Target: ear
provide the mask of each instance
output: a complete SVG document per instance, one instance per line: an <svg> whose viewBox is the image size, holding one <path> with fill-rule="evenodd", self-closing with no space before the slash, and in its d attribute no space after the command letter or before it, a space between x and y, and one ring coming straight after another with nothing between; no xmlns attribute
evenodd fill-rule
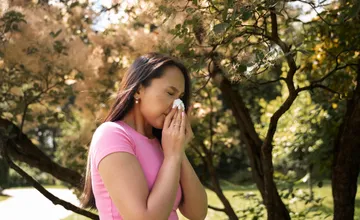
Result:
<svg viewBox="0 0 360 220"><path fill-rule="evenodd" d="M143 99L142 98L144 94L144 90L145 90L143 86L144 85L140 85L138 89L134 95L135 98Z"/></svg>

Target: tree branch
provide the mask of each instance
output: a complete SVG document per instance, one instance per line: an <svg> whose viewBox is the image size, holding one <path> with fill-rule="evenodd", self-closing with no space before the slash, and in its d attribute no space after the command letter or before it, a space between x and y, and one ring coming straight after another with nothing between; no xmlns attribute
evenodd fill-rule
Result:
<svg viewBox="0 0 360 220"><path fill-rule="evenodd" d="M8 148L9 144L14 145L16 145L16 143L11 143L15 141L11 139L8 133L8 130L4 128L0 127L0 154L5 160L12 169L13 169L30 183L42 194L48 199L55 205L59 204L60 205L64 207L65 209L70 210L81 215L88 217L92 219L100 219L97 215L90 212L77 207L70 203L58 198L45 189L45 188L29 175L13 162L10 157L8 153Z"/></svg>
<svg viewBox="0 0 360 220"><path fill-rule="evenodd" d="M315 88L321 88L326 90L332 93L339 95L339 98L341 94L340 93L325 86L321 84L312 84L312 85L304 87L297 89L297 93L307 90L311 90Z"/></svg>
<svg viewBox="0 0 360 220"><path fill-rule="evenodd" d="M339 26L344 24L342 23L331 23L325 20L320 14L317 10L316 8L320 6L321 5L317 6L316 7L314 3L310 1L308 2L309 1L299 0L289 0L289 2L295 2L297 1L302 3L307 4L314 10L317 15L323 22L329 26ZM344 19L344 23L345 22L349 19ZM320 7L324 7L323 5Z"/></svg>
<svg viewBox="0 0 360 220"><path fill-rule="evenodd" d="M13 169L27 181L32 184L35 189L36 189L43 195L48 199L55 205L60 205L64 207L66 209L87 217L91 219L99 219L98 215L92 213L86 210L80 208L68 202L58 198L48 191L45 188L29 175L13 162L7 153L7 151L6 146L3 145L5 141L2 139L1 141L3 146L1 147L2 149L2 155L5 159L11 168Z"/></svg>
<svg viewBox="0 0 360 220"><path fill-rule="evenodd" d="M275 8L270 8L271 17L272 31L272 37L277 45L279 45L282 50L286 56L287 61L290 69L289 70L285 81L289 90L289 96L279 109L275 112L271 118L269 128L266 137L264 141L263 146L271 146L267 151L272 151L271 143L276 130L277 124L279 119L290 107L297 96L294 85L293 78L295 73L297 69L295 61L291 54L288 46L282 41L278 35L278 31L272 27L278 27L277 23L277 19L275 11Z"/></svg>
<svg viewBox="0 0 360 220"><path fill-rule="evenodd" d="M225 211L225 209L223 208L219 208L209 205L208 204L208 208L212 209L216 211L226 212Z"/></svg>
<svg viewBox="0 0 360 220"><path fill-rule="evenodd" d="M102 8L100 12L101 13L111 11L112 9L116 9L121 6L121 3L117 3L112 5L110 5L112 6L108 8L103 6L102 7Z"/></svg>
<svg viewBox="0 0 360 220"><path fill-rule="evenodd" d="M24 162L30 166L35 167L42 171L50 174L56 178L63 181L68 183L77 188L81 188L82 177L80 174L70 169L63 167L58 164L54 162L43 152L36 146L32 142L23 132L20 136L20 131L18 127L10 121L5 119L0 118L0 129L6 129L9 133L9 137L13 137L12 141L9 146L8 151L11 156L17 160ZM21 136L21 138L18 137Z"/></svg>
<svg viewBox="0 0 360 220"><path fill-rule="evenodd" d="M265 85L281 81L281 80L285 81L287 80L283 77L280 77L279 79L263 82L252 82L259 85Z"/></svg>

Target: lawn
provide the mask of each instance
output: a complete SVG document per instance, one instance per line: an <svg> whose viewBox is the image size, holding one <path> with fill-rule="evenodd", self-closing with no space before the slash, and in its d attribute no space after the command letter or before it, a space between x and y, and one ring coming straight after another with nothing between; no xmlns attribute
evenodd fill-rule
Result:
<svg viewBox="0 0 360 220"><path fill-rule="evenodd" d="M252 198L256 197L260 198L259 193L255 187L256 186L241 186L232 184L226 181L222 181L222 186L225 196L229 199L231 204L236 211L249 208L258 207L260 206L252 199L246 199L242 197L234 196L240 193L248 194ZM320 188L314 185L314 197L319 199L319 197L323 198L322 205L318 207L318 212L312 212L312 214L319 213L319 216L310 218L314 220L332 219L333 206L333 202L331 189L331 185L327 182ZM289 200L284 200L285 203L289 205L291 209L295 212L299 212L310 207L309 205L305 205L304 201L296 201L296 199L291 199ZM209 204L216 207L223 208L220 201L217 197L215 193L209 190L206 190L207 192ZM208 214L206 219L213 220L227 219L227 216L223 213L219 212L209 209ZM356 200L355 216L360 216L360 193L358 189ZM88 218L75 214L73 214L68 217L62 220L85 220ZM304 192L308 191L308 190L306 185L301 185L297 187L299 188ZM187 218L183 217L178 210L179 220L186 220ZM301 218L292 217L292 219L299 219ZM259 219L266 219L265 216ZM248 218L240 218L243 219L251 219L250 217ZM263 213L266 213L265 209Z"/></svg>
<svg viewBox="0 0 360 220"><path fill-rule="evenodd" d="M5 200L9 198L9 196L4 195L0 195L0 202Z"/></svg>

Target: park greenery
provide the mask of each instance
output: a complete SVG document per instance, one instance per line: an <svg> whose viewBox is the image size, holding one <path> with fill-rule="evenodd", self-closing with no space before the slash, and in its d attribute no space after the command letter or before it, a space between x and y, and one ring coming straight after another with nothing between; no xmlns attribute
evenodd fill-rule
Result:
<svg viewBox="0 0 360 220"><path fill-rule="evenodd" d="M150 51L156 51L177 57L188 67L192 78L193 131L195 136L186 152L193 166L207 190L209 199L209 219L264 219L275 220L298 219L332 219L340 220L355 219L360 216L360 196L357 192L360 163L360 2L356 0L178 0L111 1L79 0L59 0L7 1L0 2L0 189L18 186L32 185L50 199L77 213L97 220L96 213L63 203L47 193L42 184L64 185L80 193L91 135L105 116L119 87L123 74L135 58Z"/></svg>

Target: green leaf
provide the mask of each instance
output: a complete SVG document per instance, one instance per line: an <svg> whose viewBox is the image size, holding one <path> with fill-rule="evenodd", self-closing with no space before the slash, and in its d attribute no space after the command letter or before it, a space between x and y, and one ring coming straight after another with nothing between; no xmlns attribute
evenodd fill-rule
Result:
<svg viewBox="0 0 360 220"><path fill-rule="evenodd" d="M85 78L83 73L82 72L78 72L75 76L75 79L79 79L84 80Z"/></svg>
<svg viewBox="0 0 360 220"><path fill-rule="evenodd" d="M259 50L256 50L254 51L256 55L256 61L258 62L262 61L265 55L264 55L263 51Z"/></svg>
<svg viewBox="0 0 360 220"><path fill-rule="evenodd" d="M360 11L360 3L358 2L356 2L355 5L353 5L350 9L349 13L349 17L352 18L358 15Z"/></svg>
<svg viewBox="0 0 360 220"><path fill-rule="evenodd" d="M249 8L245 7L241 7L243 8L240 8L241 19L244 21L249 20L252 16L252 12Z"/></svg>
<svg viewBox="0 0 360 220"><path fill-rule="evenodd" d="M66 48L61 41L55 41L53 46L54 50L58 53L62 53L65 48L66 50Z"/></svg>
<svg viewBox="0 0 360 220"><path fill-rule="evenodd" d="M187 45L185 44L180 44L176 46L176 50L178 50L183 53L184 51L185 53Z"/></svg>
<svg viewBox="0 0 360 220"><path fill-rule="evenodd" d="M189 14L191 14L195 12L195 9L193 8L186 8L186 10L185 11Z"/></svg>
<svg viewBox="0 0 360 220"><path fill-rule="evenodd" d="M241 74L242 73L246 71L247 70L247 66L243 64L241 64L240 66L239 64L238 70Z"/></svg>
<svg viewBox="0 0 360 220"><path fill-rule="evenodd" d="M217 34L219 34L225 32L225 31L229 26L229 24L224 22L225 23L222 23L218 24L213 27L213 31Z"/></svg>
<svg viewBox="0 0 360 220"><path fill-rule="evenodd" d="M50 32L50 36L53 36L51 37L56 38L62 31L62 29L59 29L56 33L52 32Z"/></svg>
<svg viewBox="0 0 360 220"><path fill-rule="evenodd" d="M228 6L229 5L225 4L225 8L223 9L222 16L224 22L227 21L228 10Z"/></svg>
<svg viewBox="0 0 360 220"><path fill-rule="evenodd" d="M25 119L30 122L31 122L35 121L33 120L33 116L29 114L27 114L26 116L25 114Z"/></svg>
<svg viewBox="0 0 360 220"><path fill-rule="evenodd" d="M77 0L76 2L73 2L70 6L70 8L77 7L75 6L80 6L80 4Z"/></svg>
<svg viewBox="0 0 360 220"><path fill-rule="evenodd" d="M244 20L244 21L248 20L252 17L252 13L249 11L245 11L242 15L242 20Z"/></svg>

